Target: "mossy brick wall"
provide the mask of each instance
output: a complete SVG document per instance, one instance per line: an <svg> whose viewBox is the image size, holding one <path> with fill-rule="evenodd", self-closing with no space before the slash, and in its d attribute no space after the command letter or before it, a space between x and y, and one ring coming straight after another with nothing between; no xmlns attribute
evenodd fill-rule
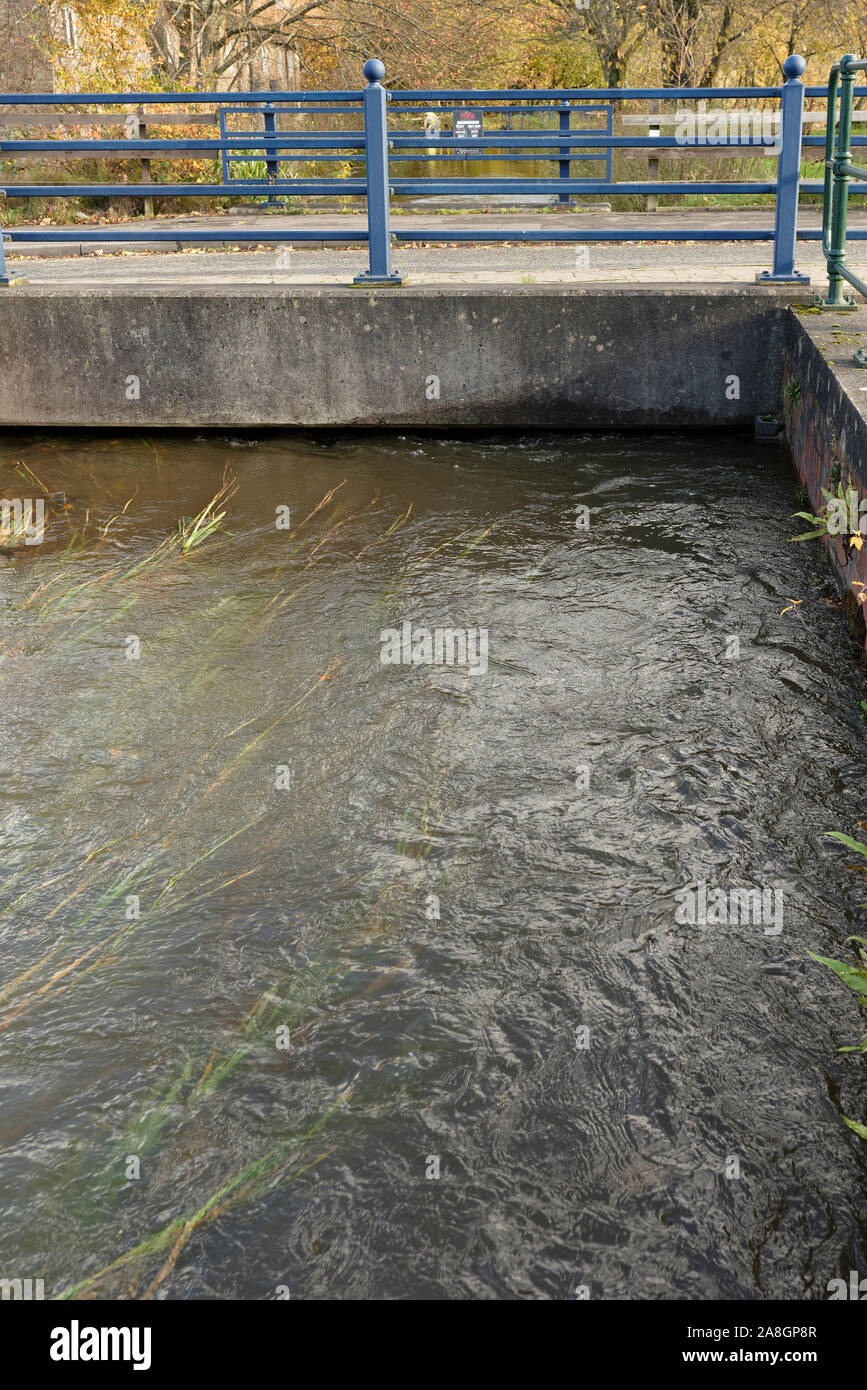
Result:
<svg viewBox="0 0 867 1390"><path fill-rule="evenodd" d="M836 491L838 483L855 491L859 505L867 496L867 423L847 386L822 349L828 326L827 318L817 325L791 311L787 330L783 366L782 396L786 436L796 473L809 495L809 509L818 516L827 505L821 488ZM864 597L867 593L867 542L860 550L843 535L823 539L849 615L864 639ZM798 531L809 529L809 523L793 522ZM862 384L867 386L867 370Z"/></svg>

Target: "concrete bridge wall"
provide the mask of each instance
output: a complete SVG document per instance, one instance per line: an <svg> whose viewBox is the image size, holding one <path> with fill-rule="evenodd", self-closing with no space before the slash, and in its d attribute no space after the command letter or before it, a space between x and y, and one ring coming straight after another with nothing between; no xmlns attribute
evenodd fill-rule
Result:
<svg viewBox="0 0 867 1390"><path fill-rule="evenodd" d="M41 288L27 285L0 291L0 426L413 426L619 428L751 427L754 415L779 407L788 302L805 293L764 286L491 286L405 287L381 291L328 287Z"/></svg>

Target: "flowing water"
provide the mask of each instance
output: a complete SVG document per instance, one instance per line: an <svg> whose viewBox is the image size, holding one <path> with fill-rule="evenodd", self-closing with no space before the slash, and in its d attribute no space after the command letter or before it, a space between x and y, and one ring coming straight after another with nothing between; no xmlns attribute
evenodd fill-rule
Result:
<svg viewBox="0 0 867 1390"><path fill-rule="evenodd" d="M2 885L0 889L0 1276L44 1279L47 1298L572 1298L583 1285L595 1299L825 1298L828 1280L865 1266L865 1148L840 1116L867 1117L863 1059L834 1051L864 1031L852 994L806 953L845 954L864 891L826 829L855 830L866 796L863 670L817 546L792 544L795 482L777 449L726 437L344 438L90 437L0 438L4 496L32 495L11 465L21 460L51 493L44 544L0 562L2 722ZM677 890L699 884L782 894L782 923L679 921ZM487 662L383 664L382 631L487 629ZM227 465L239 482L221 533L182 555L162 543L217 492Z"/></svg>

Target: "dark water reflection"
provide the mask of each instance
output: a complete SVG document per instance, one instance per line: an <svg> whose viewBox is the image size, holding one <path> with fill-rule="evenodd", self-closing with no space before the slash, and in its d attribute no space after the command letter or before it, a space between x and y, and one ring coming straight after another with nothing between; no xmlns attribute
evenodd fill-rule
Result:
<svg viewBox="0 0 867 1390"><path fill-rule="evenodd" d="M805 952L837 953L860 922L858 883L823 831L854 826L865 807L863 674L818 552L791 544L794 484L778 453L738 439L594 438L465 441L401 438L5 439L0 459L23 461L70 505L50 521L46 546L0 570L3 723L0 1036L1 1274L45 1278L48 1296L81 1286L81 1297L273 1298L281 1285L295 1298L568 1298L582 1284L603 1298L825 1298L828 1279L865 1267L864 1149L839 1116L866 1114L863 1062L833 1051L861 1034L854 999ZM380 664L380 632L403 623L489 630L489 671ZM784 930L676 923L675 891L699 879L718 887L774 887L785 895ZM227 463L239 478L226 536L125 578L125 571L214 495ZM274 526L277 507L291 508L292 531ZM574 527L579 506L592 509L589 533ZM101 543L94 532L133 499ZM85 545L61 549L86 521Z"/></svg>

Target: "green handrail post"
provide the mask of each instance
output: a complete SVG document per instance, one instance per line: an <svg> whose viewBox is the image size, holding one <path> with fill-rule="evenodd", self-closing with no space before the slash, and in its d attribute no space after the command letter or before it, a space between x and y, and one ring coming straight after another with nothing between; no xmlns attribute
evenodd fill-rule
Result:
<svg viewBox="0 0 867 1390"><path fill-rule="evenodd" d="M852 304L851 297L843 294L844 278L840 267L845 267L849 176L845 169L851 158L851 132L855 73L849 70L849 63L855 61L855 55L849 54L840 59L839 69L840 103L839 127L836 142L836 153L832 160L833 180L830 245L827 255L829 286L826 307L839 308ZM828 120L833 120L833 113L829 109Z"/></svg>
<svg viewBox="0 0 867 1390"><path fill-rule="evenodd" d="M833 64L829 74L827 96L822 214L822 249L826 259L830 253L830 234L833 197L833 164L836 127L836 116L840 69L838 64Z"/></svg>
<svg viewBox="0 0 867 1390"><path fill-rule="evenodd" d="M825 167L822 225L822 248L827 261L829 282L827 299L815 299L816 307L838 311L855 310L857 306L852 296L844 294L844 282L851 284L867 298L867 285L848 268L846 247L849 186L852 177L865 178L867 173L851 163L851 134L856 73L864 70L867 64L852 54L846 54L830 70L828 88L828 106L826 120ZM839 124L836 109L838 88L840 101Z"/></svg>
<svg viewBox="0 0 867 1390"><path fill-rule="evenodd" d="M829 276L829 302L837 307L847 302L847 297L843 295L844 276L840 273L841 267L845 269L849 186L850 178L847 167L851 159L851 133L855 74L848 65L856 61L855 55L847 54L840 61L840 114L833 171L834 185L831 233L831 252L828 260Z"/></svg>

